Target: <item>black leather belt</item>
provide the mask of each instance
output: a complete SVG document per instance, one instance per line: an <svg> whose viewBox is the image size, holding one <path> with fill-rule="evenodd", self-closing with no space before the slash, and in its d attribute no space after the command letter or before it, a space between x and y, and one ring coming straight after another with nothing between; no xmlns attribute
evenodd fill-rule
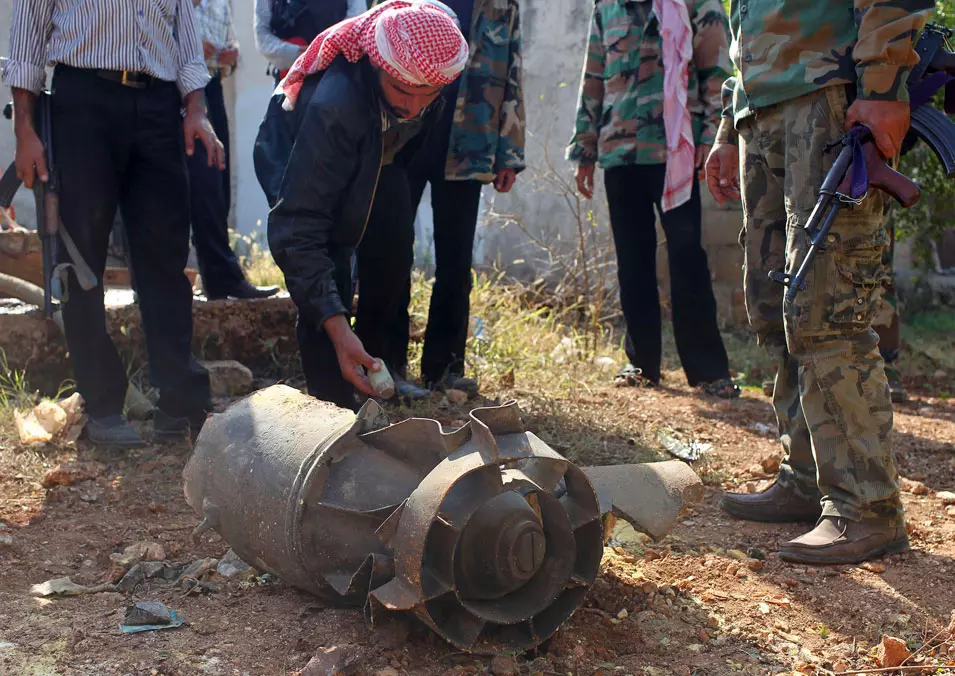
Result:
<svg viewBox="0 0 955 676"><path fill-rule="evenodd" d="M92 73L103 79L113 81L128 87L139 89L148 88L161 81L152 76L141 72L125 71L90 69Z"/></svg>

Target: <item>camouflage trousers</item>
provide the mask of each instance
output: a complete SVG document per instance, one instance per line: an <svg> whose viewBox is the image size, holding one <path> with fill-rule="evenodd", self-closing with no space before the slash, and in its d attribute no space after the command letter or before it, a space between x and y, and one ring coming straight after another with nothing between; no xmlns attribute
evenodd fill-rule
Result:
<svg viewBox="0 0 955 676"><path fill-rule="evenodd" d="M893 419L889 390L872 323L879 306L882 283L887 273L884 257L889 241L882 224L883 206L881 192L872 190L861 205L843 207L828 238L828 248L817 256L807 279L807 286L792 303L784 302L785 287L767 278L772 269L795 273L809 246L803 227L816 201L818 190L836 155L823 149L842 135L848 103L844 87L833 86L760 111L742 122L739 129L744 223L741 240L745 253L744 274L747 314L761 344L775 356L778 366L773 400L781 440L786 456L778 480L806 497L821 500L824 514L857 520L864 516L893 516L901 514L897 472L889 440Z"/></svg>

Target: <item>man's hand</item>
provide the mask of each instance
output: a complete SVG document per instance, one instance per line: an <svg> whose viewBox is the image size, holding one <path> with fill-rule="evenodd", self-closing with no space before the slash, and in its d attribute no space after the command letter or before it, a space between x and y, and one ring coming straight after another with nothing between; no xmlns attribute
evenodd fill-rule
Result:
<svg viewBox="0 0 955 676"><path fill-rule="evenodd" d="M211 43L203 39L202 43L204 59L207 60L216 55L217 51L216 47Z"/></svg>
<svg viewBox="0 0 955 676"><path fill-rule="evenodd" d="M508 193L512 188L516 180L516 171L513 169L503 169L496 173L494 184L495 190L500 193Z"/></svg>
<svg viewBox="0 0 955 676"><path fill-rule="evenodd" d="M186 153L190 158L194 153L195 140L198 139L206 148L208 160L208 166L215 166L220 170L225 170L225 150L223 145L216 135L206 115L204 91L200 89L192 92L186 96L186 116L183 123Z"/></svg>
<svg viewBox="0 0 955 676"><path fill-rule="evenodd" d="M697 177L700 181L705 180L706 171L705 170L705 164L710 152L712 146L705 144L697 145L695 157L695 166L697 170Z"/></svg>
<svg viewBox="0 0 955 676"><path fill-rule="evenodd" d="M335 315L324 322L323 327L334 345L343 378L350 383L359 391L369 396L378 396L372 387L367 375L363 372L362 367L371 371L379 372L380 366L376 359L369 355L365 350L360 340L352 330L344 315Z"/></svg>
<svg viewBox="0 0 955 676"><path fill-rule="evenodd" d="M896 157L900 151L902 142L910 126L910 104L896 101L864 100L858 99L849 106L846 117L846 129L850 130L855 125L863 125L869 128L880 154L885 158L890 160Z"/></svg>
<svg viewBox="0 0 955 676"><path fill-rule="evenodd" d="M592 199L594 188L594 181L595 165L589 164L579 164L575 174L577 189L580 194L586 199Z"/></svg>
<svg viewBox="0 0 955 676"><path fill-rule="evenodd" d="M35 177L44 183L48 181L48 172L46 164L45 151L43 144L31 125L27 125L22 129L18 129L16 133L16 150L15 157L16 175L27 189L32 189Z"/></svg>
<svg viewBox="0 0 955 676"><path fill-rule="evenodd" d="M238 49L235 47L230 47L220 51L217 60L218 66L234 66L237 64L238 56Z"/></svg>
<svg viewBox="0 0 955 676"><path fill-rule="evenodd" d="M739 173L739 150L734 144L722 143L714 145L710 152L705 167L706 180L710 191L717 203L721 205L728 199L740 200Z"/></svg>
<svg viewBox="0 0 955 676"><path fill-rule="evenodd" d="M13 88L14 130L16 141L15 164L17 176L28 189L32 189L36 176L43 182L48 182L48 169L46 165L45 149L34 127L34 113L38 98L36 94L29 90L18 88Z"/></svg>

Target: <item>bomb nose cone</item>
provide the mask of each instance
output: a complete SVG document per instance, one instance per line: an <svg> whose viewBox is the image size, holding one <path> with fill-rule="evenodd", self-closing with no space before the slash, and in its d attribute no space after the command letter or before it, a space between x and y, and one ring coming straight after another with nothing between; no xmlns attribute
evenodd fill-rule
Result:
<svg viewBox="0 0 955 676"><path fill-rule="evenodd" d="M540 517L519 492L509 490L483 504L471 518L463 532L457 559L459 564L455 578L462 598L478 600L498 598L516 590L535 575L545 558L547 543Z"/></svg>

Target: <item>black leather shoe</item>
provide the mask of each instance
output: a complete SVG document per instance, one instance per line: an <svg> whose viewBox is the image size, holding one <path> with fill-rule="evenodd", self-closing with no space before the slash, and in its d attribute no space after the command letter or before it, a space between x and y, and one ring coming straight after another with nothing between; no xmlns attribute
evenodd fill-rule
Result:
<svg viewBox="0 0 955 676"><path fill-rule="evenodd" d="M399 377L394 377L395 385L395 397L401 400L410 401L417 401L430 398L432 393L431 390L422 387Z"/></svg>
<svg viewBox="0 0 955 676"><path fill-rule="evenodd" d="M821 506L819 500L810 500L796 494L793 488L775 483L767 489L755 494L731 493L724 494L720 504L723 511L737 518L750 521L774 523L801 522L816 522L821 515Z"/></svg>
<svg viewBox="0 0 955 676"><path fill-rule="evenodd" d="M138 433L133 429L124 416L120 415L114 415L96 419L91 418L86 424L86 433L89 440L97 446L116 449L128 449L144 447L146 443Z"/></svg>
<svg viewBox="0 0 955 676"><path fill-rule="evenodd" d="M174 417L157 408L154 413L153 420L153 439L158 442L174 442L183 440L188 437L195 439L198 435L207 417L207 413L203 411L187 417Z"/></svg>
<svg viewBox="0 0 955 676"><path fill-rule="evenodd" d="M207 294L208 300L219 300L229 298L244 300L258 299L267 298L276 295L280 290L279 286L257 287L244 279L237 287L227 294L222 295L218 294Z"/></svg>

